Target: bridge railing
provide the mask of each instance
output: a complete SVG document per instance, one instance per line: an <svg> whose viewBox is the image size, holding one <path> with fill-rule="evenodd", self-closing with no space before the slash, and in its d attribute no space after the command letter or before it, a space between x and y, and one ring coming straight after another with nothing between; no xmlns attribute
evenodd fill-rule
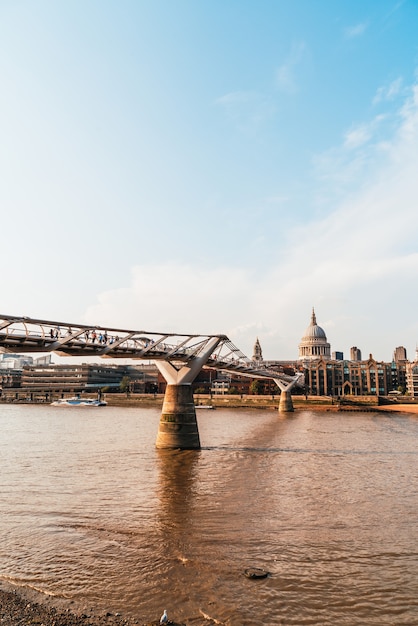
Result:
<svg viewBox="0 0 418 626"><path fill-rule="evenodd" d="M256 363L251 360L224 335L206 335L165 333L131 330L40 320L24 317L0 315L0 352L44 353L53 352L65 356L144 359L155 360L163 359L170 362L187 363L205 352L208 344L214 337L219 339L218 345L209 358L206 364L210 367L247 376L262 378L278 378L291 382L293 378L275 369L263 367L260 363Z"/></svg>

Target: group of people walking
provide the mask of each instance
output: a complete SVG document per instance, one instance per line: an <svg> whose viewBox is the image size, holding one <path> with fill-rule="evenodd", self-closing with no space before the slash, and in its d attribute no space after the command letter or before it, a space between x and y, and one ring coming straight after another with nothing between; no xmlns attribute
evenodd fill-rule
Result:
<svg viewBox="0 0 418 626"><path fill-rule="evenodd" d="M84 332L84 339L86 343L97 343L103 345L110 345L119 340L119 336L109 336L106 330L103 332L98 332L94 329L92 330L87 330ZM50 327L50 334L51 339L59 340L62 336L61 328L58 326L54 328ZM66 335L69 336L74 335L70 326L68 329ZM77 333L77 338L83 336Z"/></svg>

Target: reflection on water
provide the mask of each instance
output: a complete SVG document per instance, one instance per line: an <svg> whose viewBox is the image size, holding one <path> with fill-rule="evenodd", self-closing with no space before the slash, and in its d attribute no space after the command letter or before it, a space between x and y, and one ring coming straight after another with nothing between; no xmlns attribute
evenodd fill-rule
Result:
<svg viewBox="0 0 418 626"><path fill-rule="evenodd" d="M233 626L326 624L373 625L418 624L418 550L416 546L418 498L418 420L415 416L350 413L298 413L286 418L273 411L219 410L198 415L202 451L171 451L154 449L159 417L157 410L111 408L95 411L32 406L0 406L0 534L0 579L58 598L68 598L80 605L129 614L141 621L156 619L166 607L173 619L192 625L216 623ZM246 567L262 567L272 574L266 579L252 582L243 575Z"/></svg>
<svg viewBox="0 0 418 626"><path fill-rule="evenodd" d="M200 452L191 450L186 451L172 450L156 450L159 473L159 485L157 491L160 504L158 515L158 526L162 539L170 549L170 554L179 553L181 547L187 539L189 531L189 523L192 518L193 502L196 497L196 490L195 486L197 467Z"/></svg>

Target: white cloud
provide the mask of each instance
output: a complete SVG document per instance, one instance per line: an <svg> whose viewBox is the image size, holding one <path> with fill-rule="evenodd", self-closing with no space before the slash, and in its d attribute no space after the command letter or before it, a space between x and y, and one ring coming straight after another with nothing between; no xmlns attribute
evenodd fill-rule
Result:
<svg viewBox="0 0 418 626"><path fill-rule="evenodd" d="M132 269L131 284L126 288L108 291L99 295L98 302L87 310L85 317L86 321L91 322L95 320L104 325L118 324L137 329L165 331L213 333L224 332L225 322L235 326L235 322L227 322L232 301L235 305L235 315L237 309L246 310L249 303L247 289L252 280L244 270L232 268L201 269L193 264L182 264L174 261L169 263L136 266Z"/></svg>
<svg viewBox="0 0 418 626"><path fill-rule="evenodd" d="M378 115L368 123L361 124L354 126L345 134L344 139L343 148L349 150L355 149L364 145L374 138L381 125L386 119L386 115Z"/></svg>
<svg viewBox="0 0 418 626"><path fill-rule="evenodd" d="M256 92L242 91L235 91L224 95L216 99L215 104L221 107L227 116L241 132L252 134L256 132L262 125L274 115L276 109L275 106L268 96Z"/></svg>
<svg viewBox="0 0 418 626"><path fill-rule="evenodd" d="M253 101L258 95L252 92L238 91L236 92L231 92L220 97L216 99L216 103L222 105L226 107L234 107L237 105L248 104L246 103Z"/></svg>
<svg viewBox="0 0 418 626"><path fill-rule="evenodd" d="M373 100L373 104L378 104L384 101L390 101L400 94L403 86L403 81L401 77L399 77L388 85L379 87Z"/></svg>
<svg viewBox="0 0 418 626"><path fill-rule="evenodd" d="M365 32L367 28L367 24L363 22L350 27L347 27L344 32L346 38L350 39L362 36Z"/></svg>
<svg viewBox="0 0 418 626"><path fill-rule="evenodd" d="M315 190L317 206L322 206L322 212L329 203L335 204L362 185L368 185L375 173L381 169L391 153L393 137L393 126L399 125L399 110L394 116L379 114L368 122L351 126L345 133L341 144L313 157L313 164L317 178L323 184Z"/></svg>
<svg viewBox="0 0 418 626"><path fill-rule="evenodd" d="M344 142L344 146L349 149L356 148L368 142L372 136L370 126L366 125L362 125L352 129L346 133Z"/></svg>
<svg viewBox="0 0 418 626"><path fill-rule="evenodd" d="M197 264L153 263L133 268L131 282L126 288L102 293L86 312L85 321L147 330L227 334L239 348L250 355L256 336L260 338L265 358L296 358L298 342L309 322L311 307L315 306L319 324L325 328L334 350L341 349L347 352L352 345L358 345L365 355L372 353L379 359L389 360L396 345L406 345L411 353L418 337L418 291L418 208L418 87L414 87L398 118L397 132L387 140L384 159L377 144L366 158L376 160L369 179L352 180L350 191L329 215L288 232L286 248L280 251L281 263L252 271L238 267L249 251L243 250L234 267L217 266L215 248L212 268L201 268ZM335 185L335 168L328 179L330 185ZM340 168L345 169L347 161L341 161Z"/></svg>
<svg viewBox="0 0 418 626"><path fill-rule="evenodd" d="M303 42L298 42L293 44L290 53L277 70L276 75L276 81L279 88L286 93L292 94L298 91L297 69L305 60L307 53L307 45Z"/></svg>

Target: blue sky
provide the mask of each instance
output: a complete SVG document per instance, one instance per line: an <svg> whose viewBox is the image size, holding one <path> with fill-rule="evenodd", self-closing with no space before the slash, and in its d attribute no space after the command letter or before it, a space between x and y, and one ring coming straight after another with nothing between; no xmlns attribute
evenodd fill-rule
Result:
<svg viewBox="0 0 418 626"><path fill-rule="evenodd" d="M98 1L0 0L0 195L3 267L1 285L1 313L160 331L225 333L249 356L258 336L266 359L294 359L313 307L333 349L348 352L353 345L381 360L390 360L395 346L404 345L413 359L418 338L418 5L415 0L257 0L102 0Z"/></svg>

